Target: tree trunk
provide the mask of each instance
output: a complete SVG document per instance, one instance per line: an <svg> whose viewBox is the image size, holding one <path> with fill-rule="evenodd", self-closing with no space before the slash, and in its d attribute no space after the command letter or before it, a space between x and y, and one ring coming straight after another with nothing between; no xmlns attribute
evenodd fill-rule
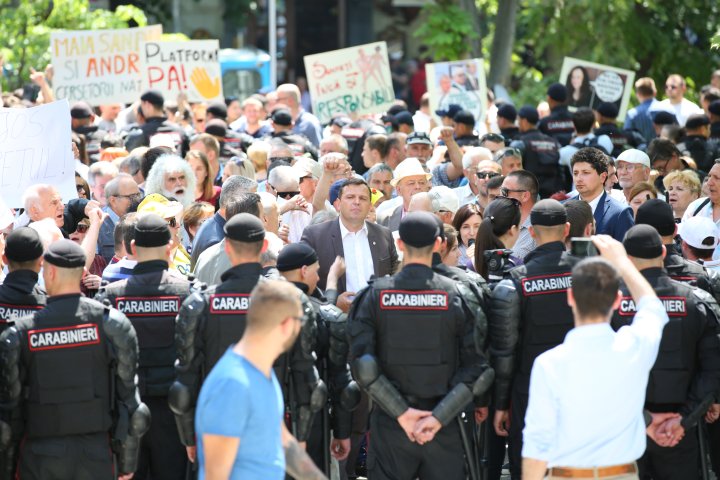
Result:
<svg viewBox="0 0 720 480"><path fill-rule="evenodd" d="M498 4L498 11L495 24L495 31L491 48L490 69L488 83L490 87L496 84L507 85L510 77L511 58L515 39L515 21L518 4L518 0L501 0Z"/></svg>
<svg viewBox="0 0 720 480"><path fill-rule="evenodd" d="M467 12L472 22L473 30L477 33L477 37L470 40L470 47L469 52L470 58L482 58L482 47L481 43L483 34L480 22L480 15L476 5L475 0L460 0L460 7Z"/></svg>

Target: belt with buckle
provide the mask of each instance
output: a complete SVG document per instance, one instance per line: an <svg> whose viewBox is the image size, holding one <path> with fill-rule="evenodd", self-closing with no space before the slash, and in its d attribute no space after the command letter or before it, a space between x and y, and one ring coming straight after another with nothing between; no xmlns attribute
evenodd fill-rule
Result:
<svg viewBox="0 0 720 480"><path fill-rule="evenodd" d="M637 466L633 463L604 467L584 468L554 467L550 469L550 476L565 478L598 478L637 473Z"/></svg>

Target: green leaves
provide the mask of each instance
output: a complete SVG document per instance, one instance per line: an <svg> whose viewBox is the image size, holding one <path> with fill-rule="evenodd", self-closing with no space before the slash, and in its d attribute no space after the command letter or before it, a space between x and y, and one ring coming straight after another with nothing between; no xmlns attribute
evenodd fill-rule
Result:
<svg viewBox="0 0 720 480"><path fill-rule="evenodd" d="M464 10L455 5L450 1L446 0L441 2L425 4L421 13L427 20L414 32L413 36L420 39L429 49L431 54L435 61L456 60L464 57L470 50L470 40L478 38L478 34L473 29L472 21Z"/></svg>

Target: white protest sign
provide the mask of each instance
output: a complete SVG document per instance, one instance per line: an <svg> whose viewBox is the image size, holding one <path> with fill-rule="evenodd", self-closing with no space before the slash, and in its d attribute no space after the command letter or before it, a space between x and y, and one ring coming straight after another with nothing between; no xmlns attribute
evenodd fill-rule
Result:
<svg viewBox="0 0 720 480"><path fill-rule="evenodd" d="M74 159L71 146L70 107L65 99L48 104L26 109L8 109L0 108L0 198L7 206L15 208L22 207L22 196L27 187L36 184L51 184L57 189L65 202L77 197L74 176Z"/></svg>
<svg viewBox="0 0 720 480"><path fill-rule="evenodd" d="M314 113L322 123L327 123L336 115L341 114L355 118L359 115L366 114L382 113L390 107L395 99L385 41L368 44L317 54L304 56L304 61Z"/></svg>
<svg viewBox="0 0 720 480"><path fill-rule="evenodd" d="M616 121L623 121L625 116L635 76L634 72L619 68L595 63L570 57L565 57L560 75L560 82L566 85L568 92L568 109L572 111L579 107L589 107L595 109L603 102L613 103L618 107L619 113Z"/></svg>
<svg viewBox="0 0 720 480"><path fill-rule="evenodd" d="M142 67L143 89L151 89L160 91L165 98L176 98L178 94L185 92L191 102L223 101L221 69L218 59L219 45L218 40L194 40L181 42L145 42L142 46Z"/></svg>
<svg viewBox="0 0 720 480"><path fill-rule="evenodd" d="M52 32L50 44L52 62L54 69L53 88L57 99L66 99L71 103L83 100L93 106L112 103L131 103L137 100L142 93L141 78L140 50L142 41L159 39L162 33L162 25L116 30L80 31L66 31Z"/></svg>
<svg viewBox="0 0 720 480"><path fill-rule="evenodd" d="M427 86L430 99L430 107L432 112L440 110L447 111L450 105L459 105L463 110L467 110L473 113L476 124L482 123L486 112L487 97L484 67L482 58L448 62L429 63L425 65ZM439 125L441 119L436 118Z"/></svg>

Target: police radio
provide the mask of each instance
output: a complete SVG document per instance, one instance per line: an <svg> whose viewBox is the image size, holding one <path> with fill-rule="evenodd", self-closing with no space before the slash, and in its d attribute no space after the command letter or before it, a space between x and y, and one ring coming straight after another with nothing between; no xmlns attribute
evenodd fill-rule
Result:
<svg viewBox="0 0 720 480"><path fill-rule="evenodd" d="M484 257L487 267L489 277L498 277L502 278L507 270L509 270L508 266L511 268L515 266L510 257L513 251L509 249L496 249L494 250L487 250L483 252Z"/></svg>

